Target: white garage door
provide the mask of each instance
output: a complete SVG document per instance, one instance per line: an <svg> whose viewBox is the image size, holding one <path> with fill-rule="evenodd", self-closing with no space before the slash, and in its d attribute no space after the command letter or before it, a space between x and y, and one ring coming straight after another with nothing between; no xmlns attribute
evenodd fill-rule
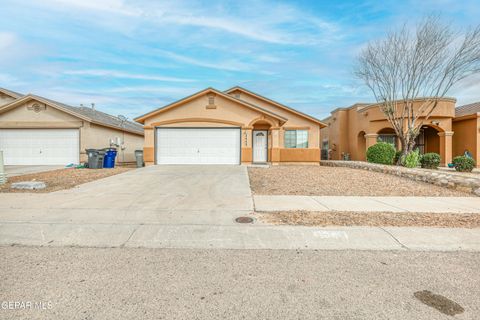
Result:
<svg viewBox="0 0 480 320"><path fill-rule="evenodd" d="M4 160L6 165L65 165L73 163L78 165L79 161L79 129L0 129L0 149L4 154Z"/></svg>
<svg viewBox="0 0 480 320"><path fill-rule="evenodd" d="M157 164L240 164L240 128L157 128L156 133L156 158Z"/></svg>

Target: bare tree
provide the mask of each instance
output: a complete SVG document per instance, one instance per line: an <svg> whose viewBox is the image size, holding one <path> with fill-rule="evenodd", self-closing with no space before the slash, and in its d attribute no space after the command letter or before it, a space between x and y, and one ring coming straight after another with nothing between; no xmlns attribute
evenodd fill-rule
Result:
<svg viewBox="0 0 480 320"><path fill-rule="evenodd" d="M421 126L431 115L437 106L440 99L448 94L453 85L469 76L480 72L480 25L461 34L455 33L449 25L443 24L438 16L429 16L421 21L414 32L410 31L406 25L396 31L388 33L385 39L369 43L367 47L360 53L355 71L355 75L365 83L372 91L383 112L395 131L401 143L401 150L405 156L415 148L415 139L419 135ZM423 98L421 104L414 109L413 101Z"/></svg>

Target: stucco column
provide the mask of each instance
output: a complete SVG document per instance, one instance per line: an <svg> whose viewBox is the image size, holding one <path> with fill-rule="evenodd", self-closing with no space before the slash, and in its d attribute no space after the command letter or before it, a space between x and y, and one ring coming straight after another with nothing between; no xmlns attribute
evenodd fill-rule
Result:
<svg viewBox="0 0 480 320"><path fill-rule="evenodd" d="M378 134L374 133L369 133L371 134L365 134L364 136L366 140L366 150L364 151L368 150L369 147L375 145L377 142Z"/></svg>
<svg viewBox="0 0 480 320"><path fill-rule="evenodd" d="M440 153L441 161L440 165L445 166L452 161L452 137L454 133L455 132L449 131L445 131L447 132L439 132L438 135L440 138Z"/></svg>
<svg viewBox="0 0 480 320"><path fill-rule="evenodd" d="M148 126L144 126L144 152L143 154L145 165L153 165L155 160L154 149L154 142L155 140L154 135L155 131L153 127Z"/></svg>
<svg viewBox="0 0 480 320"><path fill-rule="evenodd" d="M252 127L243 127L241 131L241 146L242 150L241 159L242 163L251 163L252 161Z"/></svg>
<svg viewBox="0 0 480 320"><path fill-rule="evenodd" d="M269 138L271 139L271 150L270 148L271 154L269 155L269 159L272 164L277 164L281 161L280 156L280 150L281 146L280 142L281 138L281 132L284 132L278 127L271 127L269 131L270 134Z"/></svg>

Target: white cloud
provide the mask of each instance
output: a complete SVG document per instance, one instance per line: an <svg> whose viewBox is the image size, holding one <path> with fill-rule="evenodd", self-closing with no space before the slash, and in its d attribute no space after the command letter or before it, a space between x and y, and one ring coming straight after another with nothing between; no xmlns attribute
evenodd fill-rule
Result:
<svg viewBox="0 0 480 320"><path fill-rule="evenodd" d="M186 96L191 94L199 90L201 88L193 87L176 87L154 86L133 86L129 85L129 86L116 87L105 90L111 93L143 93L155 95L164 94L176 95L181 96Z"/></svg>
<svg viewBox="0 0 480 320"><path fill-rule="evenodd" d="M164 28L183 26L197 27L215 30L237 35L253 40L277 44L317 44L327 42L339 36L338 27L333 23L312 15L292 5L281 4L274 2L243 1L240 5L227 4L221 1L207 6L193 1L184 1L138 2L134 4L119 0L87 0L79 1L57 0L45 0L37 5L47 6L53 10L64 10L71 11L71 9L88 11L91 15L81 16L85 18L90 18L93 23L105 24L106 20L123 19L123 25L129 25L141 22L146 22L160 25ZM110 26L119 27L118 21ZM103 18L98 20L98 14Z"/></svg>
<svg viewBox="0 0 480 320"><path fill-rule="evenodd" d="M168 51L164 50L156 50L156 52L165 57L179 62L202 67L213 69L232 71L247 71L252 69L253 67L252 65L234 60L209 62L200 59L194 58Z"/></svg>
<svg viewBox="0 0 480 320"><path fill-rule="evenodd" d="M127 5L121 0L84 0L80 1L62 0L42 0L45 4L53 6L57 6L59 9L69 7L73 7L90 11L97 11L119 14L127 16L140 16L144 12L140 9Z"/></svg>
<svg viewBox="0 0 480 320"><path fill-rule="evenodd" d="M193 82L196 80L181 78L164 76L160 76L145 74L135 74L118 71L98 69L89 69L85 70L68 70L63 72L64 74L69 75L80 75L100 77L114 78L131 79L148 80L170 82Z"/></svg>
<svg viewBox="0 0 480 320"><path fill-rule="evenodd" d="M8 50L14 47L15 43L17 40L17 38L15 34L14 33L6 32L0 32L0 51Z"/></svg>

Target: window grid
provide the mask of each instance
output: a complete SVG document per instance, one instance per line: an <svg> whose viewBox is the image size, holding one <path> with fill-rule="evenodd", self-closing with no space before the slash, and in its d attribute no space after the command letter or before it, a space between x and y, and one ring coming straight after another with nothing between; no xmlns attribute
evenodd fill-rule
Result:
<svg viewBox="0 0 480 320"><path fill-rule="evenodd" d="M284 144L285 148L308 148L308 131L306 130L287 130L285 131L284 140Z"/></svg>

